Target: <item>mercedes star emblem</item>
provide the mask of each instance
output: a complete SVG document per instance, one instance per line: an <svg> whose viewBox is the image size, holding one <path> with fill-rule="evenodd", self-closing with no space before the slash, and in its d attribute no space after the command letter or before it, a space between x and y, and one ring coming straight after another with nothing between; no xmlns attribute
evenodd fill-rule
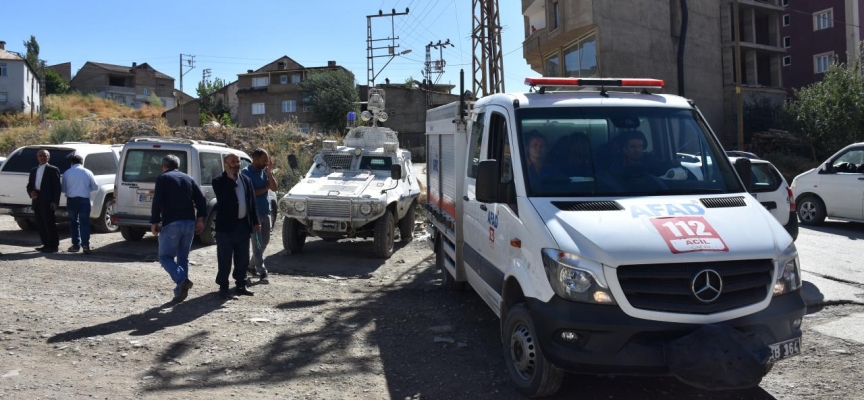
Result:
<svg viewBox="0 0 864 400"><path fill-rule="evenodd" d="M723 286L723 282L719 273L710 269L706 269L697 273L693 279L691 285L692 292L696 298L702 302L707 303L715 301L721 294Z"/></svg>

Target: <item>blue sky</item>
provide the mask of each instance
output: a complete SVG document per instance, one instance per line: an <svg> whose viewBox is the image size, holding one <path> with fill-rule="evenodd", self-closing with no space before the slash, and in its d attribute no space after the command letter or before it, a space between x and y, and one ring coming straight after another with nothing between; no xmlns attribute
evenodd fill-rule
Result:
<svg viewBox="0 0 864 400"><path fill-rule="evenodd" d="M258 68L285 54L306 67L325 66L330 59L353 72L359 84L367 81L366 51L367 15L377 14L379 10L403 12L407 6L410 14L393 18L399 51L410 49L411 53L395 58L379 75L375 83L382 83L387 76L394 83L402 83L410 76L421 81L426 43L449 39L456 46L445 50L443 56L447 64L446 71L440 82L458 85L460 67L466 72L466 90L471 88L471 0L335 0L331 1L263 0L231 1L222 0L196 1L191 0L123 2L105 0L73 1L32 0L4 2L0 36L8 50L24 52L23 42L34 34L40 46L40 57L50 64L71 62L73 74L87 61L126 65L146 62L156 69L175 78L175 86L179 87L179 57L181 53L195 56L195 67L184 76L184 91L194 96L204 68L212 69L211 76L233 81L238 73ZM538 76L525 64L521 48L524 35L520 1L500 0L506 91L525 91L523 81L526 76ZM373 39L391 37L391 18L372 18ZM376 73L388 58L375 58ZM438 51L432 48L432 60L438 59Z"/></svg>

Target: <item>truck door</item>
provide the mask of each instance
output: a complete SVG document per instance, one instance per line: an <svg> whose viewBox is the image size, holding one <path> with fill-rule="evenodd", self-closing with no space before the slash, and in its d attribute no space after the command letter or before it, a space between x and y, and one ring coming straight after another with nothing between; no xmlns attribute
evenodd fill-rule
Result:
<svg viewBox="0 0 864 400"><path fill-rule="evenodd" d="M480 292L480 286L476 285L483 282L475 274L479 270L484 237L488 237L488 232L484 235L480 234L485 224L486 216L485 211L480 208L481 204L477 202L475 194L477 169L481 160L485 159L483 151L486 121L486 112L479 112L473 117L469 138L465 176L465 192L463 196L464 237L463 258L466 274L470 283Z"/></svg>

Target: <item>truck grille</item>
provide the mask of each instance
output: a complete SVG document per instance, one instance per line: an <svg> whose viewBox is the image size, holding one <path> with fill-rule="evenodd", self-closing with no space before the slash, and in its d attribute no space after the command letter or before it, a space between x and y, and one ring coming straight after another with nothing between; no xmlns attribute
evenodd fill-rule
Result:
<svg viewBox="0 0 864 400"><path fill-rule="evenodd" d="M324 153L323 156L324 162L331 168L350 169L352 160L353 160L353 155L344 153Z"/></svg>
<svg viewBox="0 0 864 400"><path fill-rule="evenodd" d="M351 218L351 202L349 201L317 200L309 200L307 208L307 216L314 217Z"/></svg>
<svg viewBox="0 0 864 400"><path fill-rule="evenodd" d="M693 314L712 314L742 307L757 303L765 299L771 286L774 263L770 260L742 260L736 261L677 264L628 265L617 267L617 277L627 299L633 307L644 310ZM723 283L719 298L710 302L703 302L696 297L691 288L693 280L703 270L714 270L721 276Z"/></svg>

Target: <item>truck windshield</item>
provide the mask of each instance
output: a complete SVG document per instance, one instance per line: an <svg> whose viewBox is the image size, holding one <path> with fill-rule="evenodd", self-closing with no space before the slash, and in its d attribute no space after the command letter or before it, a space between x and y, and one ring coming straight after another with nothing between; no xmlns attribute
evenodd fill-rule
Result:
<svg viewBox="0 0 864 400"><path fill-rule="evenodd" d="M523 108L516 111L523 172L529 196L536 197L708 194L742 192L743 188L731 164L695 110L653 107L598 107L570 108L557 107L553 108Z"/></svg>

